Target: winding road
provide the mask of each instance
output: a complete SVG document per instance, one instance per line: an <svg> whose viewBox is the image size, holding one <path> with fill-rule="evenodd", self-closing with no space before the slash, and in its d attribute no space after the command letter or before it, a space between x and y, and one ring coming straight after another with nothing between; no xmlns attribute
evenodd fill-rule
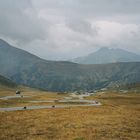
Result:
<svg viewBox="0 0 140 140"><path fill-rule="evenodd" d="M30 101L28 102L37 103L49 102L56 103L54 102L63 103L79 103L77 104L76 104L72 105L74 104L66 105L50 105L42 106L44 105L39 106L41 105L35 106L26 106L25 109L22 105L22 107L12 107L4 108L0 108L0 111L11 111L26 110L40 109L44 109L47 108L45 109L54 108L63 108L78 107L85 107L96 106L100 106L101 104L102 103L92 100L86 100L82 99L76 100L65 99L63 100L53 100L37 101ZM9 96L1 98L0 99L8 99L9 97ZM14 97L10 96L10 98L10 99ZM83 103L85 104L82 104Z"/></svg>

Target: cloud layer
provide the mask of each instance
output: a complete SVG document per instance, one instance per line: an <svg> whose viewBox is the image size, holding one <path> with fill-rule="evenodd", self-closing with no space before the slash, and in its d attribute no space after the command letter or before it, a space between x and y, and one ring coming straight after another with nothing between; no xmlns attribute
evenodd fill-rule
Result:
<svg viewBox="0 0 140 140"><path fill-rule="evenodd" d="M58 60L63 59L61 60L69 59L80 56L85 55L94 51L102 47L107 46L111 48L122 48L133 52L140 53L140 1L138 0L119 0L115 1L111 0L50 0L26 0L22 1L16 0L13 1L9 0L0 0L0 37L10 42L14 45L20 48L24 49L41 57L47 59Z"/></svg>

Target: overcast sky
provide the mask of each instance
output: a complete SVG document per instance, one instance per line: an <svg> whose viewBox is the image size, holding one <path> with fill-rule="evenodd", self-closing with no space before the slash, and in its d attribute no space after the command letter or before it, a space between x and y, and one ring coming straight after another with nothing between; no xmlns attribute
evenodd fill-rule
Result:
<svg viewBox="0 0 140 140"><path fill-rule="evenodd" d="M0 0L0 38L5 39L16 47L21 48L37 55L42 58L54 60L65 60L73 58L80 56L86 55L95 51L102 47L107 46L110 48L120 48L134 52L140 54L140 0Z"/></svg>

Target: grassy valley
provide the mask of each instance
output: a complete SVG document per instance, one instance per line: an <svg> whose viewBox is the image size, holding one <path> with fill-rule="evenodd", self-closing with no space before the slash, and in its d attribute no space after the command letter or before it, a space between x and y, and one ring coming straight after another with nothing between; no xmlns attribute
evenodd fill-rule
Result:
<svg viewBox="0 0 140 140"><path fill-rule="evenodd" d="M99 92L98 94L86 97L86 99L90 100L94 100L98 101L102 103L102 105L97 107L79 107L57 108L43 109L31 110L27 110L7 112L0 112L0 119L1 117L0 126L0 139L3 140L59 140L57 139L63 140L67 139L68 140L103 140L138 140L140 136L139 129L140 129L139 125L140 121L140 93L126 93L124 94L116 92L110 91L106 91L105 93ZM22 94L30 97L27 98L19 99L0 100L0 107L32 105L35 103L28 103L28 101L35 100L53 100L62 99L65 97L69 97L70 94L65 94L55 93L27 88L22 88ZM15 93L14 89L0 89L0 95L1 97L5 95L14 95ZM36 104L40 106L40 103ZM48 103L52 105L54 103Z"/></svg>

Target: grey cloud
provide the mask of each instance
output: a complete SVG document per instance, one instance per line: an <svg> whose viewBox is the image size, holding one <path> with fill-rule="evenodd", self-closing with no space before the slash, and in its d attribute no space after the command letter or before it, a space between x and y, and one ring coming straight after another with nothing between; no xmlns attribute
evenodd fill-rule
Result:
<svg viewBox="0 0 140 140"><path fill-rule="evenodd" d="M31 0L35 3L41 7L39 8L46 8L55 9L63 14L63 15L71 17L81 17L100 18L114 16L119 16L117 17L124 15L130 15L126 18L130 18L130 20L137 20L132 18L135 16L133 15L138 14L139 16L140 10L140 1L138 0L60 0L43 0L40 2L37 1L39 0ZM138 16L137 18L139 18Z"/></svg>
<svg viewBox="0 0 140 140"><path fill-rule="evenodd" d="M12 1L10 0L4 1L0 0L0 34L4 36L12 38L15 40L21 41L23 43L31 41L35 39L44 39L44 37L46 33L40 19L37 16L34 10L30 1L28 0L20 1L20 2L17 0Z"/></svg>
<svg viewBox="0 0 140 140"><path fill-rule="evenodd" d="M43 58L48 59L69 59L75 57L84 55L94 51L103 46L116 47L123 48L131 51L140 53L139 45L140 43L140 13L140 0L20 0L0 0L0 35L3 39L8 38L11 42L15 42L18 47L29 51Z"/></svg>
<svg viewBox="0 0 140 140"><path fill-rule="evenodd" d="M97 35L98 31L98 30L95 26L93 29L91 23L90 23L87 21L79 19L74 19L70 18L72 19L67 19L66 21L66 25L74 31L77 32L82 33L86 35L91 35L92 36Z"/></svg>

